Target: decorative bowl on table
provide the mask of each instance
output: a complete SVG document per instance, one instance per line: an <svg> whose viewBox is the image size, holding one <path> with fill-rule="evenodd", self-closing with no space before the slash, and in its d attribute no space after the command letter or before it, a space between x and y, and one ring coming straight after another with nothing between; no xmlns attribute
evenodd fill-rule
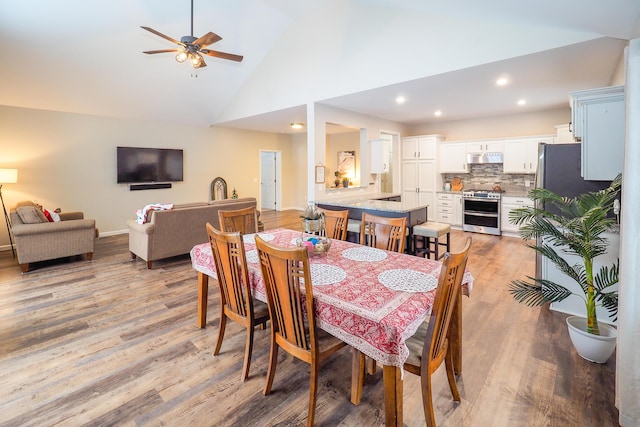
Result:
<svg viewBox="0 0 640 427"><path fill-rule="evenodd" d="M296 239L296 245L299 247L305 247L310 255L314 255L323 254L330 250L331 244L331 239L322 236L308 235L304 235Z"/></svg>

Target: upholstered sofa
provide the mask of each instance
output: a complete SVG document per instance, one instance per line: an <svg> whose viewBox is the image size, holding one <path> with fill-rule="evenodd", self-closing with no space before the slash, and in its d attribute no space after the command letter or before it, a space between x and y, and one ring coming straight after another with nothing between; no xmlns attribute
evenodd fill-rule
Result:
<svg viewBox="0 0 640 427"><path fill-rule="evenodd" d="M17 258L23 272L28 272L30 263L78 255L86 255L87 260L91 261L95 246L96 230L94 219L85 219L83 212L59 212L60 222L51 222L44 215L40 207L31 202L21 202L10 213L12 233L15 239Z"/></svg>
<svg viewBox="0 0 640 427"><path fill-rule="evenodd" d="M172 209L149 211L147 223L139 224L134 218L127 221L129 232L129 249L132 259L140 258L147 262L147 268L151 270L153 261L189 253L193 246L207 242L208 238L205 226L207 222L211 223L214 227L219 228L218 212L222 210L232 210L258 206L255 198L239 198L237 199L226 199L207 202L181 205L174 205Z"/></svg>

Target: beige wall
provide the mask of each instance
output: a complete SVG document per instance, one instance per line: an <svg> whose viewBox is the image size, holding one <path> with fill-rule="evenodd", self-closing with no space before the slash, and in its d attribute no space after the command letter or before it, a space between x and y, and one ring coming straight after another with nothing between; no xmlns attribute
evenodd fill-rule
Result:
<svg viewBox="0 0 640 427"><path fill-rule="evenodd" d="M282 151L283 195L282 206L302 206L296 193L299 189L290 189L299 179L298 150L292 150L292 137L285 135L221 128L200 128L156 122L145 122L39 110L0 106L0 168L18 168L18 184L5 184L1 189L8 209L21 200L36 200L48 208L61 208L66 211L83 210L87 218L95 218L101 234L114 234L125 230L126 219L135 217L135 210L149 203L181 203L209 200L209 183L219 175L226 180L230 191L235 187L241 197L260 197L260 149ZM173 185L172 189L129 191L128 185L116 184L116 149L118 145L184 149L184 181ZM3 225L0 229L0 248L8 245L7 232Z"/></svg>
<svg viewBox="0 0 640 427"><path fill-rule="evenodd" d="M518 136L556 134L556 125L569 123L571 119L571 113L569 103L569 98L567 94L567 106L561 108L539 112L480 118L468 120L452 121L422 125L412 126L407 134L402 136L437 134L445 136L447 141Z"/></svg>

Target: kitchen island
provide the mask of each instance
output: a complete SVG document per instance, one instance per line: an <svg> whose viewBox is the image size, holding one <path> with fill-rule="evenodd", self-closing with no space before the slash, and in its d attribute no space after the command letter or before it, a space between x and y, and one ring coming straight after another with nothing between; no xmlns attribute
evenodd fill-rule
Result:
<svg viewBox="0 0 640 427"><path fill-rule="evenodd" d="M415 202L411 200L403 201L392 201L388 199L396 198L399 195L387 194L381 193L383 200L370 198L371 196L348 198L337 200L324 200L314 202L318 207L329 210L340 210L349 209L349 219L361 221L363 211L378 216L395 218L402 217L407 218L408 235L406 247L408 252L411 252L412 232L413 226L427 221L427 214L428 204Z"/></svg>

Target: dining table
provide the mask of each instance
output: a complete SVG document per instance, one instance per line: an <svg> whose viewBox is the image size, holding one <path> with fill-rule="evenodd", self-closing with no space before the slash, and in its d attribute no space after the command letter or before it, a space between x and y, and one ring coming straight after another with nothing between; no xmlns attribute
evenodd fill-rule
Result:
<svg viewBox="0 0 640 427"><path fill-rule="evenodd" d="M402 391L403 365L409 354L406 342L430 315L442 262L406 254L398 253L333 239L327 252L309 255L317 326L382 365L385 409L385 426L402 426ZM198 327L205 328L208 293L208 278L217 278L210 243L195 245L190 252L193 267L198 273ZM455 373L460 374L462 370L462 327L461 304L462 294L470 295L474 279L470 272L466 269L460 294L457 298L449 337L453 353ZM263 302L267 301L254 234L243 235L250 284L254 297ZM279 228L257 233L265 241L283 247L294 247L313 237L294 230ZM361 396L355 396L357 375L353 375L351 402L358 404Z"/></svg>

